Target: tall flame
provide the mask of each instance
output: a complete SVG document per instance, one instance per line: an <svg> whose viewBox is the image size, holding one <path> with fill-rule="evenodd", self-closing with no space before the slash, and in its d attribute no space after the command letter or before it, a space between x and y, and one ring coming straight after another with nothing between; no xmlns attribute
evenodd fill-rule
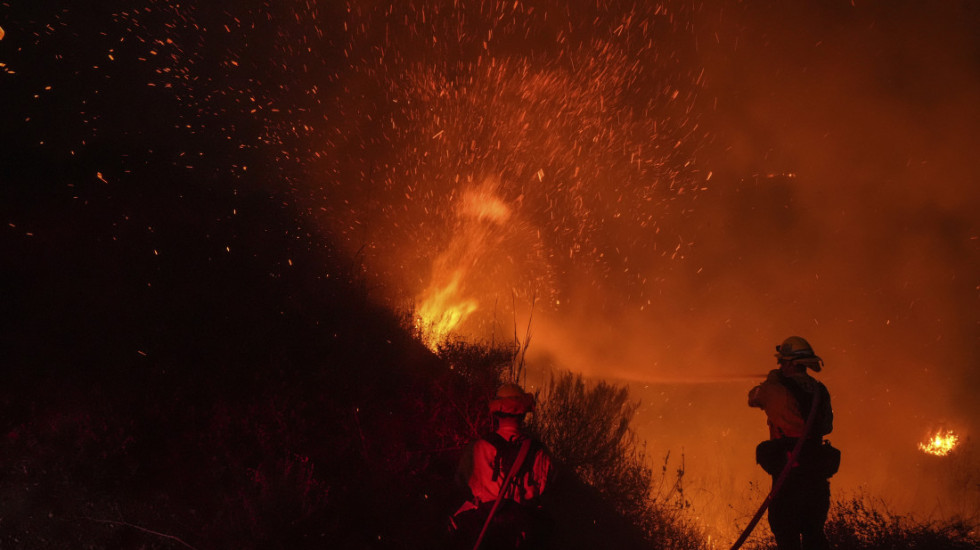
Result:
<svg viewBox="0 0 980 550"><path fill-rule="evenodd" d="M919 443L918 446L920 450L926 453L938 456L946 456L955 448L959 440L958 436L950 430L939 430L929 439L924 443Z"/></svg>
<svg viewBox="0 0 980 550"><path fill-rule="evenodd" d="M439 344L443 343L456 328L471 314L479 308L476 300L466 298L461 296L459 290L463 270L456 270L447 285L432 290L428 297L424 300L416 313L415 326L420 333L423 343L435 352Z"/></svg>
<svg viewBox="0 0 980 550"><path fill-rule="evenodd" d="M424 344L434 351L472 314L479 309L479 301L472 297L474 280L488 275L481 269L493 251L501 245L495 237L511 216L511 210L497 195L496 183L488 181L483 184L464 193L456 209L456 220L452 236L447 247L434 261L432 280L423 295L416 312L415 325Z"/></svg>

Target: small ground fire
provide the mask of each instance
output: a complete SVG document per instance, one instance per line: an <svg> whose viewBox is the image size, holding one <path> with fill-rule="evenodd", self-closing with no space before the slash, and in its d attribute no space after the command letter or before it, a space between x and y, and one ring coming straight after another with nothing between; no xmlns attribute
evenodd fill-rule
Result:
<svg viewBox="0 0 980 550"><path fill-rule="evenodd" d="M947 456L955 449L959 441L959 437L951 430L939 430L925 442L918 444L918 448L925 453L937 456Z"/></svg>

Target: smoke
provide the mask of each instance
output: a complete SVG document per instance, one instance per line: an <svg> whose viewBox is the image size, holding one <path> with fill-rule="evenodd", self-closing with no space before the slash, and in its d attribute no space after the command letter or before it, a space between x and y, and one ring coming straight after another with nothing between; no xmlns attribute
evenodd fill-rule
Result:
<svg viewBox="0 0 980 550"><path fill-rule="evenodd" d="M636 426L651 456L684 451L695 508L715 525L730 525L751 511L743 496L749 483L766 484L751 455L755 443L767 436L762 413L747 407L745 395L755 379L774 366L773 347L790 334L806 337L827 363L819 378L829 386L837 419L832 439L845 453L835 489L852 492L862 487L907 509L931 514L950 488L917 445L939 427L955 430L969 449L980 422L975 397L979 385L980 187L976 186L980 87L980 13L971 2L748 3L720 1L684 7L623 2L569 8L506 3L471 6L349 6L345 70L334 83L338 93L326 118L338 129L324 154L322 187L311 194L311 210L323 212L321 223L357 256L396 308L443 288L463 267L471 322L460 329L465 337L481 339L498 330L514 292L526 303L537 296L530 361L542 372L554 366L630 383L643 405ZM509 220L489 226L494 236L475 245L460 239L460 205L488 180ZM466 258L467 266L452 266L448 258ZM899 476L921 481L896 487Z"/></svg>
<svg viewBox="0 0 980 550"><path fill-rule="evenodd" d="M690 14L658 6L601 5L578 11L565 7L538 8L510 3L447 7L437 4L416 8L352 7L350 47L353 62L335 106L334 118L353 129L332 140L319 205L323 223L353 250L367 249L363 256L369 272L388 288L394 302L401 295L418 296L449 277L445 257L466 257L472 276L459 286L483 291L471 336L492 323L489 304L516 293L527 301L537 298L542 309L552 311L563 302L575 299L580 281L613 289L628 285L645 294L651 281L631 263L647 255L683 255L673 230L664 227L666 212L683 209L687 197L696 197L706 176L698 171L695 156L705 139L693 109L701 84L699 67L681 64L681 55L691 48ZM458 254L451 251L460 244L460 203L486 181L494 182L493 200L503 203L513 215L495 233L509 238L491 239ZM495 269L470 269L474 265L513 265L506 276L495 276Z"/></svg>
<svg viewBox="0 0 980 550"><path fill-rule="evenodd" d="M715 174L710 191L699 194L695 209L676 222L692 243L683 262L668 265L655 257L638 268L661 277L652 303L637 304L625 289L606 290L538 331L543 360L629 381L650 404L640 430L654 450L687 448L691 476L723 459L743 481L730 486L726 475L700 481L707 492L735 491L756 477L750 447L733 438L764 439L764 417L745 406L745 393L752 384L720 381L719 376L749 375L773 368L773 345L794 333L808 338L828 365L818 377L831 389L837 421L832 440L844 450L844 466L834 485L843 492L865 488L900 509L935 515L975 512L977 485L953 486L946 471L916 449L936 427L947 426L975 442L980 419L976 398L980 360L978 217L980 187L976 186L980 84L977 7L966 3L835 6L772 5L719 5L699 12L699 59L705 68L704 121L712 137L710 153L700 152L702 165ZM699 390L677 383L699 379L717 385Z"/></svg>

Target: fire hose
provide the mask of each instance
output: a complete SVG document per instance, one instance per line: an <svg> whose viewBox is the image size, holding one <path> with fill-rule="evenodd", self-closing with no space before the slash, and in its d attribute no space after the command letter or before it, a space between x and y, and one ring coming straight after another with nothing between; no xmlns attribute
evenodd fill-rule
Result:
<svg viewBox="0 0 980 550"><path fill-rule="evenodd" d="M804 430L802 436L798 438L788 459L780 474L773 484L769 494L760 506L758 510L738 539L732 546L730 550L738 550L744 543L768 508L792 469L802 449L804 443L811 430L820 402L821 392L817 391L814 395Z"/></svg>

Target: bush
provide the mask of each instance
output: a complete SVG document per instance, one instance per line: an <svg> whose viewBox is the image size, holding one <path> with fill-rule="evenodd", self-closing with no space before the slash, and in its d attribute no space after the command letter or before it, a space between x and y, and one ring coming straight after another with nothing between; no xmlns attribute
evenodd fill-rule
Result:
<svg viewBox="0 0 980 550"><path fill-rule="evenodd" d="M976 550L980 545L976 525L961 520L939 521L922 521L909 516L894 515L883 509L884 505L866 496L833 503L825 529L831 547L842 550ZM757 538L754 543L746 545L746 550L773 550L777 546L770 540L759 542Z"/></svg>
<svg viewBox="0 0 980 550"><path fill-rule="evenodd" d="M432 427L450 430L452 434L446 439L453 440L456 446L461 446L471 440L481 437L489 430L490 422L488 403L497 390L504 372L511 364L514 354L510 348L485 344L472 344L460 339L446 341L438 346L437 356L448 365L451 372L441 379L435 381L439 400L429 405L434 416ZM448 424L437 419L455 418L465 426L461 431L455 424Z"/></svg>
<svg viewBox="0 0 980 550"><path fill-rule="evenodd" d="M624 512L635 509L646 497L650 489L652 474L650 468L646 466L643 453L636 450L635 438L630 423L639 405L630 401L627 387L612 386L601 381L589 387L580 375L564 372L552 378L542 398L533 422L534 430L566 468L573 470L587 483L598 490Z"/></svg>
<svg viewBox="0 0 980 550"><path fill-rule="evenodd" d="M977 538L976 526L958 520L946 521L921 521L908 516L893 515L868 502L868 498L852 499L834 504L826 528L826 534L834 547L850 550L908 549L913 550L941 549L952 550L971 550L980 548L980 538Z"/></svg>
<svg viewBox="0 0 980 550"><path fill-rule="evenodd" d="M605 503L617 512L629 525L625 537L638 536L649 548L692 549L705 547L701 535L682 514L686 504L679 489L683 468L676 471L677 477L666 494L651 494L653 474L630 426L640 403L630 401L628 388L611 385L601 381L587 385L581 375L563 372L552 378L544 392L533 420L532 428L551 451L560 464L597 492ZM667 479L667 463L665 459L661 482ZM619 542L613 546L623 548ZM662 489L667 483L659 483Z"/></svg>

